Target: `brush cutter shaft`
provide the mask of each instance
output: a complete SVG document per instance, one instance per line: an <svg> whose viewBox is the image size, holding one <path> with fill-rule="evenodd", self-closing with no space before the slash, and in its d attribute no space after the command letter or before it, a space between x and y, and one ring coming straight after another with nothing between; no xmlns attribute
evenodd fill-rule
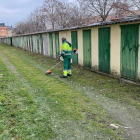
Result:
<svg viewBox="0 0 140 140"><path fill-rule="evenodd" d="M59 62L49 69L50 70L55 67L62 62L64 61L61 61ZM73 53L72 54L72 55L75 54L79 53L78 52L78 50L77 50Z"/></svg>
<svg viewBox="0 0 140 140"><path fill-rule="evenodd" d="M64 61L61 61L59 62L49 69L50 70L55 67L62 62Z"/></svg>

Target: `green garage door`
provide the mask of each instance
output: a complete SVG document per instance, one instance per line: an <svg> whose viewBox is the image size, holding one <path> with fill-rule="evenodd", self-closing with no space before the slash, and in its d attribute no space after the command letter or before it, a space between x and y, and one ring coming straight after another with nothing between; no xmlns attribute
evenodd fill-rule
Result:
<svg viewBox="0 0 140 140"><path fill-rule="evenodd" d="M52 33L49 33L49 40L50 52L50 56L53 57L53 42Z"/></svg>
<svg viewBox="0 0 140 140"><path fill-rule="evenodd" d="M33 53L33 36L31 34L31 49Z"/></svg>
<svg viewBox="0 0 140 140"><path fill-rule="evenodd" d="M28 41L28 50L31 51L30 40L30 36L27 37ZM18 42L17 41L17 43L18 43Z"/></svg>
<svg viewBox="0 0 140 140"><path fill-rule="evenodd" d="M125 78L132 80L137 81L138 64L138 50L139 46L138 42L139 36L139 25L124 25L126 26L121 26L121 75L124 79Z"/></svg>
<svg viewBox="0 0 140 140"><path fill-rule="evenodd" d="M40 52L39 49L39 35L37 35L37 52L39 53Z"/></svg>
<svg viewBox="0 0 140 140"><path fill-rule="evenodd" d="M99 70L106 73L110 73L110 28L99 28Z"/></svg>
<svg viewBox="0 0 140 140"><path fill-rule="evenodd" d="M11 44L9 45L13 46L12 40L12 36L10 39L11 40Z"/></svg>
<svg viewBox="0 0 140 140"><path fill-rule="evenodd" d="M91 30L83 30L83 62L85 67L91 68Z"/></svg>
<svg viewBox="0 0 140 140"><path fill-rule="evenodd" d="M59 33L55 33L55 42L56 54L56 58L59 59L60 50L59 43Z"/></svg>
<svg viewBox="0 0 140 140"><path fill-rule="evenodd" d="M40 36L40 40L41 50L41 54L43 54L43 38L41 33Z"/></svg>
<svg viewBox="0 0 140 140"><path fill-rule="evenodd" d="M71 38L72 46L73 50L75 47L78 51L78 44L77 35L77 31L72 31L71 34ZM78 54L73 54L73 58L72 56L73 60L72 58L72 63L77 64L78 64Z"/></svg>

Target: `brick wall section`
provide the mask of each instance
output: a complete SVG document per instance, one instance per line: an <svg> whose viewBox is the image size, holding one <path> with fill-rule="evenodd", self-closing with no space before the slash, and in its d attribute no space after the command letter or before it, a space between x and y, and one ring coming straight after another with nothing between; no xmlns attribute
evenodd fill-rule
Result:
<svg viewBox="0 0 140 140"><path fill-rule="evenodd" d="M8 27L0 27L0 37L7 37L8 33Z"/></svg>

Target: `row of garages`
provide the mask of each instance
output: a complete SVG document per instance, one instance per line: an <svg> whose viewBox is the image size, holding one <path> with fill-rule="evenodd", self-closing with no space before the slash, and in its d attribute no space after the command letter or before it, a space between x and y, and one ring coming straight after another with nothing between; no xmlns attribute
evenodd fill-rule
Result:
<svg viewBox="0 0 140 140"><path fill-rule="evenodd" d="M115 23L106 24L103 26L90 26L72 29L60 30L24 35L5 38L0 38L1 42L17 47L18 47L34 52L38 53L55 58L59 58L60 48L62 44L61 39L62 37L66 37L68 41L72 43L72 47L78 49L78 54L73 56L73 64L81 65L85 67L90 68L96 71L100 71L111 75L128 79L135 81L140 81L140 57L139 44L140 40L139 31L140 18L139 20L130 22L128 21L124 23L121 22L113 24Z"/></svg>

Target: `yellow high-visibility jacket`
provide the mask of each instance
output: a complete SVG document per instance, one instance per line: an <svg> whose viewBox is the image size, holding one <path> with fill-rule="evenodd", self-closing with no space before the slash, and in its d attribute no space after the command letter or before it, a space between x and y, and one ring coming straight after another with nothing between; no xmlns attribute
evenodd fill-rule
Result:
<svg viewBox="0 0 140 140"><path fill-rule="evenodd" d="M61 49L61 54L60 54L63 58L67 58L71 59L72 57L72 47L70 43L66 41L65 40L62 44Z"/></svg>

